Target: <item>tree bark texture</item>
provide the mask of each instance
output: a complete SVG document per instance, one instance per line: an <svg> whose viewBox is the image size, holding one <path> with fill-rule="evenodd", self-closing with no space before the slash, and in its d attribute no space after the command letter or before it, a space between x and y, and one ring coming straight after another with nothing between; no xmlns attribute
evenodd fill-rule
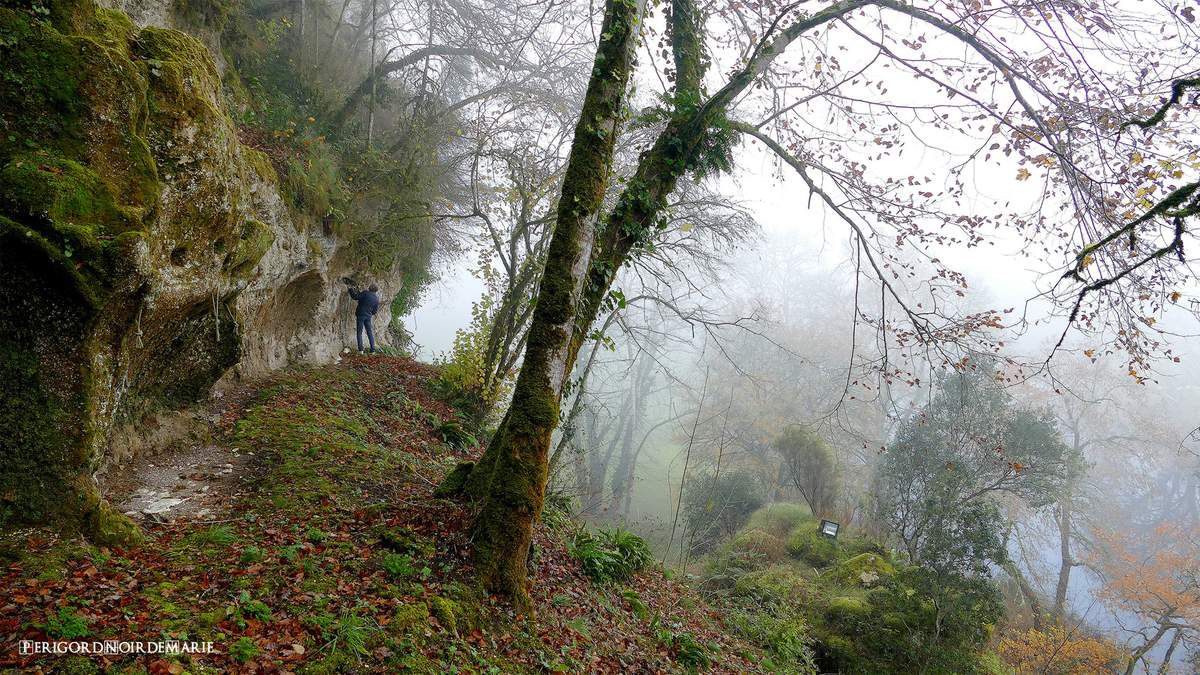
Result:
<svg viewBox="0 0 1200 675"><path fill-rule="evenodd" d="M862 0L845 0L797 21L765 38L743 67L717 92L704 99L700 82L704 67L701 43L703 18L693 12L674 12L673 52L690 62L676 64L677 82L673 115L651 148L641 155L636 170L601 228L599 221L612 166L613 150L628 86L643 6L639 0L607 0L600 42L571 151L522 367L515 385L512 403L487 450L474 467L451 474L462 482L461 492L481 505L473 526L475 569L485 589L511 597L519 606L529 607L525 559L544 496L551 435L557 423L564 383L622 265L655 233L656 222L680 176L693 169L730 104L755 81L785 48L804 33L870 3Z"/></svg>
<svg viewBox="0 0 1200 675"><path fill-rule="evenodd" d="M529 607L526 563L534 522L541 512L548 471L548 453L552 432L557 424L564 381L574 360L579 302L584 289L596 231L611 170L616 136L624 106L643 8L640 0L607 0L600 42L565 173L554 234L551 240L527 342L523 365L516 381L512 402L485 454L466 479L466 493L481 502L473 527L473 561L480 580L486 590L511 597L518 606Z"/></svg>

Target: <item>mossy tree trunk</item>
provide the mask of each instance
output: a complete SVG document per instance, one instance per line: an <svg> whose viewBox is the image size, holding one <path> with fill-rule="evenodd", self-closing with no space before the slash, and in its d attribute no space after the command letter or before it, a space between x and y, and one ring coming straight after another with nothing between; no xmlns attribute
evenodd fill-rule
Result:
<svg viewBox="0 0 1200 675"><path fill-rule="evenodd" d="M724 115L732 102L745 91L783 50L803 33L870 3L861 1L840 2L768 35L744 66L717 92L705 98L702 83L707 63L703 49L703 18L691 0L674 0L670 24L676 79L668 123L651 148L641 155L637 168L601 228L597 226L611 170L614 138L618 128L643 6L635 0L607 0L600 43L565 174L559 208L524 357L509 409L478 465L457 468L440 492L458 492L481 504L473 526L474 560L479 577L487 590L512 597L519 605L528 606L526 562L534 522L541 510L548 471L548 450L558 418L563 386L619 271L632 255L666 225L659 218L681 175L718 168L727 160L733 133Z"/></svg>
<svg viewBox="0 0 1200 675"><path fill-rule="evenodd" d="M467 491L483 501L474 525L474 563L486 589L515 598L519 604L528 604L526 585L526 558L531 539L533 521L540 515L546 481L550 439L558 419L563 384L574 356L577 309L587 276L595 234L612 165L616 134L621 120L643 7L640 0L608 0L601 38L564 178L555 231L551 241L525 352L524 363L515 384L512 403L484 457L468 478Z"/></svg>

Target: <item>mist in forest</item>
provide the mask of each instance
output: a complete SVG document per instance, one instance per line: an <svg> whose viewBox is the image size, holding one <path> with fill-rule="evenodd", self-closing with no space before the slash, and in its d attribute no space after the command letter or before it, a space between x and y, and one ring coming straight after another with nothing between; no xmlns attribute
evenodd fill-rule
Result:
<svg viewBox="0 0 1200 675"><path fill-rule="evenodd" d="M226 0L21 0L0 10L0 237L4 237L4 380L32 382L2 410L16 440L0 475L0 526L57 527L98 547L49 554L57 535L0 541L13 580L28 585L11 635L86 637L118 612L143 617L208 597L214 605L169 627L230 639L214 666L290 670L321 658L323 671L441 672L470 655L483 672L732 671L753 662L769 672L1060 673L1200 672L1200 295L1194 271L1200 201L1200 31L1192 5L1151 2L918 0L760 1ZM161 515L193 498L145 490L135 467L181 449L225 458L213 474L186 465L141 473L245 481L197 522ZM165 580L135 602L115 593L81 603L33 587L134 573L145 563ZM153 560L120 550L156 539L177 547ZM15 562L29 548L68 572ZM46 335L41 316L62 317L62 335ZM203 579L183 590L170 584L200 567ZM10 103L27 99L49 111L39 118ZM133 509L126 490L163 511Z"/></svg>
<svg viewBox="0 0 1200 675"><path fill-rule="evenodd" d="M987 111L1015 107L1042 135L1054 134L1019 87L1049 106L1054 98L1029 78L982 103L971 96L998 55L968 41L979 53L965 56L948 35L895 40L913 52L960 60L939 79L895 54L898 47L852 29L862 40L843 45L813 40L764 91L737 102L738 119L755 121L752 129L716 123L712 150L675 187L644 238L608 281L568 378L549 448L549 494L594 527L627 529L646 538L662 563L719 588L722 579L752 577L784 548L819 571L803 518L835 521L865 551L952 578L994 584L1003 605L1010 653L1048 636L1096 636L1089 649L1125 648L1135 662L1193 663L1200 645L1200 594L1195 584L1200 552L1200 366L1195 359L1194 279L1142 266L1138 243L1106 260L1100 247L1078 250L1108 226L1110 216L1080 217L1079 234L1059 234L1048 223L1095 196L1074 173L1084 163L1138 174L1141 187L1127 187L1133 203L1177 186L1194 119L1160 138L1157 170L1143 172L1141 150L1039 148L1028 130L1002 131ZM508 19L546 41L536 57L547 83L514 66L488 85L520 92L476 107L460 142L471 162L454 209L459 253L442 260L435 280L407 320L421 358L433 359L475 386L499 424L529 341L564 171L596 30L593 18L568 6L548 6L541 22L520 11ZM669 117L660 88L683 85L688 62L679 44L681 4L673 3L644 17L652 38L639 48L623 135L616 141L605 208L619 209ZM708 80L754 59L754 37L735 8L704 9L714 40L702 53ZM774 505L808 514L777 531L768 526ZM1125 71L1112 54L1087 64L1096 79ZM445 80L445 93L471 81L448 68L421 77ZM1011 44L1039 53L1038 38L1014 28ZM389 51L421 36L400 31L384 42ZM1100 280L1082 291L1064 287L1065 269L1078 281ZM822 84L796 90L788 84L798 72ZM893 86L906 92L890 109L879 99ZM1126 152L1125 164L1108 166L1108 152ZM1182 63L1183 49L1163 61Z"/></svg>
<svg viewBox="0 0 1200 675"><path fill-rule="evenodd" d="M1200 524L1200 364L1193 341L1178 341L1174 359L1138 379L1119 354L1099 354L1084 341L1046 363L1005 363L1004 355L1047 354L1062 322L1040 316L995 359L981 358L961 369L932 367L919 357L905 363L895 377L860 377L853 368L860 359L881 357L885 340L855 325L855 274L844 242L827 240L814 224L822 215L806 208L798 217L769 175L741 175L740 193L759 197L747 211L759 227L712 267L690 271L687 294L668 309L641 306L625 313L611 339L587 354L584 393L564 411L554 447L560 459L550 482L555 493L577 500L581 517L596 525L626 527L649 539L660 559L702 576L704 557L736 538L750 513L772 503L799 504L846 527L886 538L891 532L876 519L876 489L890 449L907 425L923 425L928 406L966 373L987 373L977 384L1005 401L982 415L1028 414L1040 417L1065 453L1052 461L1072 465L1055 480L1031 491L1006 486L1002 471L990 491L999 508L1007 564L995 567L1012 614L1028 622L1034 612L1054 612L1074 626L1120 643L1156 630L1153 620L1135 606L1112 602L1114 586L1172 575L1171 561L1154 559L1162 546L1193 546ZM994 258L989 266L976 269L967 303L1017 303L1037 276L1031 272L1014 274ZM781 443L800 428L828 451L828 494L818 511L809 500L812 488ZM446 307L470 302L478 288L459 271L457 286L446 285L429 318L448 317ZM442 323L425 333L417 323L416 337L448 350L453 323ZM1006 452L998 451L986 464L1005 464L1014 481L1043 468L1032 459L1018 472ZM1106 557L1133 553L1142 558L1134 582ZM1177 317L1166 329L1187 335L1193 324ZM1149 655L1162 660L1170 643L1155 645ZM1177 646L1171 659L1182 669L1186 652Z"/></svg>
<svg viewBox="0 0 1200 675"><path fill-rule="evenodd" d="M889 541L914 524L887 517L886 509L908 509L925 499L916 482L890 488L908 495L885 504L880 498L897 444L922 433L964 435L934 454L945 469L960 461L977 473L968 495L997 509L993 525L1005 555L986 561L1017 624L1043 626L1038 613L1118 644L1150 645L1145 655L1183 667L1197 638L1185 628L1168 628L1154 641L1163 617L1131 600L1130 584L1169 582L1192 554L1200 524L1200 377L1191 312L1166 310L1157 330L1176 336L1170 356L1137 373L1125 354L1074 334L1056 347L1068 321L1041 293L1056 275L1021 252L1022 239L998 231L988 250L945 248L941 263L964 271L963 293L947 304L962 313L998 306L1020 318L991 352L905 350L867 317L886 313L879 283L864 282L854 249L828 208L814 202L807 186L782 172L770 153L754 147L735 170L707 187L724 210L676 214L680 228L717 231L720 245L669 273L625 273L618 284L628 306L613 307L602 339L585 349L573 374L577 389L565 401L552 446L551 492L575 501L582 517L594 525L627 528L647 538L661 560L702 578L711 574L713 553L747 535L747 519L757 510L796 503L851 530ZM480 297L479 278L463 263L445 268L443 280L412 319L422 353L452 360L455 331L471 330L453 319ZM1031 448L1005 450L1001 421L1031 424L1047 435L1043 456ZM797 433L821 448L823 485L806 482L814 467L787 445ZM946 396L966 401L935 430L929 416ZM992 455L981 457L978 444L993 444Z"/></svg>

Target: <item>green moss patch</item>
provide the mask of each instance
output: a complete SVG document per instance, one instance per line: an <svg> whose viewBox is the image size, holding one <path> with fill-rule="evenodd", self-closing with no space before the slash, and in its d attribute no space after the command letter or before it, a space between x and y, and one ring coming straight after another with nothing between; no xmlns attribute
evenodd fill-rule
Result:
<svg viewBox="0 0 1200 675"><path fill-rule="evenodd" d="M785 539L798 527L803 524L814 520L810 510L804 505L790 503L779 502L766 505L753 512L746 524L744 529L755 529L763 531L781 539Z"/></svg>
<svg viewBox="0 0 1200 675"><path fill-rule="evenodd" d="M427 625L430 615L430 610L426 604L417 602L405 604L398 607L394 613L390 625L393 632L404 634Z"/></svg>
<svg viewBox="0 0 1200 675"><path fill-rule="evenodd" d="M274 242L275 235L268 225L256 220L249 220L242 227L235 245L225 258L223 262L223 268L233 276L242 277L247 277Z"/></svg>
<svg viewBox="0 0 1200 675"><path fill-rule="evenodd" d="M827 576L831 579L843 584L870 587L878 584L895 574L896 570L894 565L881 555L870 553L862 553L842 561L828 571Z"/></svg>
<svg viewBox="0 0 1200 675"><path fill-rule="evenodd" d="M836 540L821 534L818 529L819 525L815 522L810 522L796 528L789 537L787 547L790 554L810 565L817 568L824 568L833 564L836 560L838 549Z"/></svg>
<svg viewBox="0 0 1200 675"><path fill-rule="evenodd" d="M0 183L4 184L0 205L5 212L26 222L54 224L60 231L75 228L72 241L64 242L66 246L80 249L98 247L97 235L114 235L140 225L130 220L130 213L119 208L107 186L93 170L77 162L63 158L26 154L13 157L0 171Z"/></svg>

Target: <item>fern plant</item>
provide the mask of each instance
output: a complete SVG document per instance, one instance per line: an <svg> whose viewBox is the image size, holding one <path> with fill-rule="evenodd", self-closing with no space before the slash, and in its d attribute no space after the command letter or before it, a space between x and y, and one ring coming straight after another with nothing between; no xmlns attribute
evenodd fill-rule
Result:
<svg viewBox="0 0 1200 675"><path fill-rule="evenodd" d="M466 430L460 422L454 420L450 420L442 423L438 426L435 432L446 444L456 450L460 451L473 446L477 443L476 438Z"/></svg>
<svg viewBox="0 0 1200 675"><path fill-rule="evenodd" d="M611 530L601 529L595 535L583 529L575 537L570 548L571 553L580 563L585 573L596 582L626 581L652 561L652 554L644 539L622 528L616 528Z"/></svg>
<svg viewBox="0 0 1200 675"><path fill-rule="evenodd" d="M682 666L689 673L694 673L711 668L715 656L713 650L700 642L689 632L676 632L663 622L661 615L656 615L650 625L651 631L660 643L671 650L674 660Z"/></svg>

